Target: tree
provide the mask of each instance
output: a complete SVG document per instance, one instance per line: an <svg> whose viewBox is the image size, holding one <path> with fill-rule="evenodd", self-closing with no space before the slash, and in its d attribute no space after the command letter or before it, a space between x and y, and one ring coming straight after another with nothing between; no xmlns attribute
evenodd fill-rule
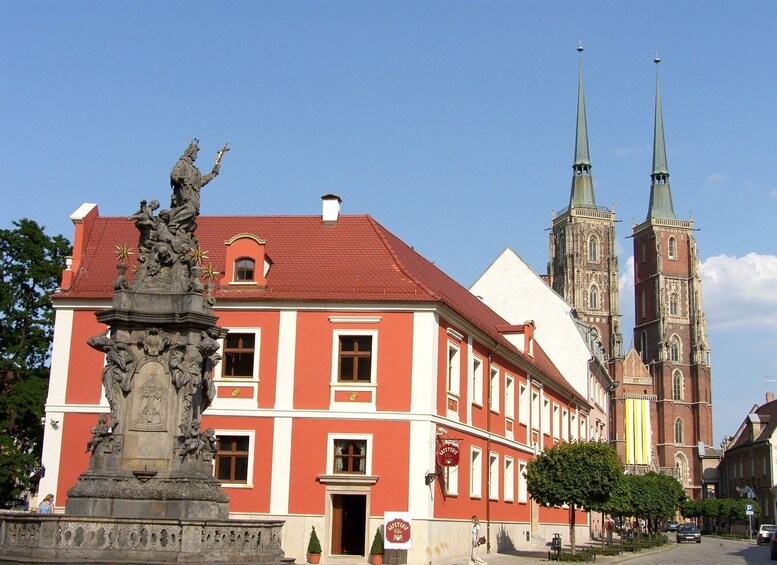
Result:
<svg viewBox="0 0 777 565"><path fill-rule="evenodd" d="M14 222L15 230L0 229L0 507L5 507L14 502L24 490L34 488L36 480L40 478L40 460L43 432L41 423L47 391L54 313L48 296L57 289L66 258L71 252L70 243L62 236L48 237L37 223L27 218Z"/></svg>
<svg viewBox="0 0 777 565"><path fill-rule="evenodd" d="M526 472L528 489L533 499L543 506L560 506L568 503L570 510L570 539L573 553L575 550L575 508L590 510L605 504L609 499L612 491L623 472L623 466L615 450L608 444L601 442L571 442L558 445L546 450L528 463Z"/></svg>

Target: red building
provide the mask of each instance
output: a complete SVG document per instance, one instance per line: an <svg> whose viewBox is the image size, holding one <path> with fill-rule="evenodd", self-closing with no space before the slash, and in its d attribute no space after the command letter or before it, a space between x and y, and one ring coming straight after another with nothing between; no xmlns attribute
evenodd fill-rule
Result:
<svg viewBox="0 0 777 565"><path fill-rule="evenodd" d="M339 197L326 195L322 216L243 217L200 217L198 230L204 273L211 282L220 327L228 329L214 377L218 395L204 416L203 426L215 428L219 440L214 472L223 482L234 518L284 518L283 547L287 555L303 562L311 526L316 526L327 563L364 562L373 534L387 512L406 512L412 518L411 549L399 560L412 564L442 563L469 555L470 516L479 514L492 551L546 541L554 532L567 533L569 510L538 507L527 494L524 467L541 450L570 435L586 439L589 404L568 384L533 337L534 324L511 325L368 215L341 216ZM86 344L87 338L104 332L94 313L110 307L117 270L116 246L136 246L137 230L124 218L99 216L96 205L85 204L71 217L75 225L74 256L63 276L62 290L51 298L57 311L50 386L47 404L41 492L54 492L57 509L63 509L69 489L88 466L87 441L98 414L108 411L100 380L104 357ZM443 467L435 454L446 444L458 447L459 465ZM575 519L585 532L587 515L580 513Z"/></svg>

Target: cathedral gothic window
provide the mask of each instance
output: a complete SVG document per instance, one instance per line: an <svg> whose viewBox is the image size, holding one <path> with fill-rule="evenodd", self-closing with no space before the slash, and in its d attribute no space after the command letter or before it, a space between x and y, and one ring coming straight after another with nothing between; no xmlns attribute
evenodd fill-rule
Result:
<svg viewBox="0 0 777 565"><path fill-rule="evenodd" d="M598 240L595 236L591 236L589 239L588 249L589 261L592 262L598 262Z"/></svg>
<svg viewBox="0 0 777 565"><path fill-rule="evenodd" d="M670 297L670 315L675 316L679 315L679 298L677 293L672 293Z"/></svg>
<svg viewBox="0 0 777 565"><path fill-rule="evenodd" d="M675 422L675 444L683 444L683 436L684 428L682 419L678 418Z"/></svg>
<svg viewBox="0 0 777 565"><path fill-rule="evenodd" d="M592 286L590 291L590 295L589 306L591 309L595 309L599 308L599 301L598 290L596 286Z"/></svg>
<svg viewBox="0 0 777 565"><path fill-rule="evenodd" d="M683 400L683 379L681 371L675 371L673 374L673 399L678 401Z"/></svg>
<svg viewBox="0 0 777 565"><path fill-rule="evenodd" d="M680 342L676 335L671 340L670 345L670 349L669 353L670 361L677 362L680 360Z"/></svg>
<svg viewBox="0 0 777 565"><path fill-rule="evenodd" d="M677 259L677 246L676 241L674 237L670 237L668 241L668 258L673 260Z"/></svg>

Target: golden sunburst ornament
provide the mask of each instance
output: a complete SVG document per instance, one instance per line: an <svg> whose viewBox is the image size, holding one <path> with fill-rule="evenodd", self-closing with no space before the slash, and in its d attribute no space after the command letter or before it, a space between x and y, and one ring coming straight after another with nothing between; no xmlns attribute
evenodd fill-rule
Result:
<svg viewBox="0 0 777 565"><path fill-rule="evenodd" d="M200 264L203 260L208 259L208 254L207 256L208 251L205 251L198 246L191 249L190 254L191 260L196 264Z"/></svg>
<svg viewBox="0 0 777 565"><path fill-rule="evenodd" d="M115 254L118 260L122 263L130 258L130 256L134 254L131 247L127 245L116 245Z"/></svg>
<svg viewBox="0 0 777 565"><path fill-rule="evenodd" d="M207 280L212 281L221 273L217 270L211 263L203 268L202 274Z"/></svg>

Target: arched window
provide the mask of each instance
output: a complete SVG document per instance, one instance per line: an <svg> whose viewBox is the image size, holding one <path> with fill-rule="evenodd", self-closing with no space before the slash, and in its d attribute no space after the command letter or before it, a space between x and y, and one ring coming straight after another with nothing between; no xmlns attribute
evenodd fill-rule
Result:
<svg viewBox="0 0 777 565"><path fill-rule="evenodd" d="M677 245L676 241L674 237L670 237L668 241L668 259L677 259Z"/></svg>
<svg viewBox="0 0 777 565"><path fill-rule="evenodd" d="M677 336L673 336L670 343L670 361L679 362L680 358L680 341Z"/></svg>
<svg viewBox="0 0 777 565"><path fill-rule="evenodd" d="M647 335L646 331L642 331L640 335L640 354L643 362L648 363L647 339Z"/></svg>
<svg viewBox="0 0 777 565"><path fill-rule="evenodd" d="M670 297L670 315L677 316L679 311L679 298L677 293L672 293Z"/></svg>
<svg viewBox="0 0 777 565"><path fill-rule="evenodd" d="M590 292L589 307L592 309L598 309L599 305L598 290L596 286L592 286Z"/></svg>
<svg viewBox="0 0 777 565"><path fill-rule="evenodd" d="M675 422L675 443L679 444L683 444L683 438L684 428L682 419L678 418Z"/></svg>
<svg viewBox="0 0 777 565"><path fill-rule="evenodd" d="M589 261L594 262L598 262L598 240L596 236L590 236L588 244L588 253Z"/></svg>
<svg viewBox="0 0 777 565"><path fill-rule="evenodd" d="M253 259L247 258L239 258L235 263L235 281L254 281L255 262Z"/></svg>
<svg viewBox="0 0 777 565"><path fill-rule="evenodd" d="M640 311L642 319L646 318L647 313L646 308L646 293L644 288L640 289Z"/></svg>
<svg viewBox="0 0 777 565"><path fill-rule="evenodd" d="M673 399L678 401L683 400L683 377L682 373L678 370L673 373Z"/></svg>
<svg viewBox="0 0 777 565"><path fill-rule="evenodd" d="M675 457L675 476L682 485L686 485L688 481L688 465L687 461L685 457L682 453L677 453Z"/></svg>

